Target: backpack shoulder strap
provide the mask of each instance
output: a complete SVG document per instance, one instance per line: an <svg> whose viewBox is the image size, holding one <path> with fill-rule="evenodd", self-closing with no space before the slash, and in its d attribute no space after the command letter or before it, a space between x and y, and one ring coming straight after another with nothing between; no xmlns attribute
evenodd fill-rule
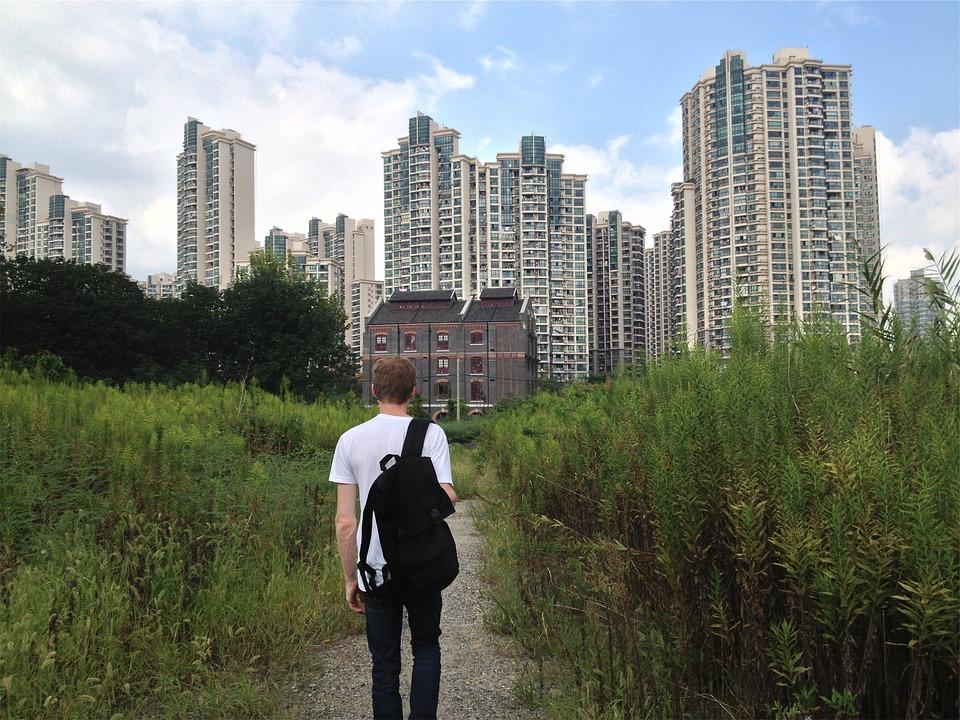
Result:
<svg viewBox="0 0 960 720"><path fill-rule="evenodd" d="M422 456L423 447L427 431L433 421L429 419L415 418L410 422L407 430L401 456L402 458L417 457Z"/></svg>

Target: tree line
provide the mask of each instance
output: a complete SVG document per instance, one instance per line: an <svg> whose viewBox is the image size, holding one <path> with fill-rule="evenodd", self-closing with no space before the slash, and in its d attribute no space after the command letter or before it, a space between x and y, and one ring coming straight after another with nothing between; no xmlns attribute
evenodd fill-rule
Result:
<svg viewBox="0 0 960 720"><path fill-rule="evenodd" d="M322 284L315 283L270 254L254 254L249 271L223 292L191 282L178 298L158 299L147 297L132 279L99 266L59 260L26 258L0 259L0 351L7 360L16 364L52 363L74 373L79 378L118 384L129 382L175 384L190 382L253 382L273 393L289 392L306 399L356 392L357 362L345 342L346 316L337 298L329 296Z"/></svg>

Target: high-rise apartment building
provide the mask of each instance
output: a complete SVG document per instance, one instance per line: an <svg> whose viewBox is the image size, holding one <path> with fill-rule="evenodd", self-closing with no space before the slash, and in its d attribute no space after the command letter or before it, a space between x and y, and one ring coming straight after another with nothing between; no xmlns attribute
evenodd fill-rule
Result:
<svg viewBox="0 0 960 720"><path fill-rule="evenodd" d="M676 330L674 311L674 299L678 274L674 272L675 254L674 234L671 230L653 234L653 246L645 249L644 278L646 287L644 296L646 323L646 347L649 355L657 359L669 353L675 339Z"/></svg>
<svg viewBox="0 0 960 720"><path fill-rule="evenodd" d="M385 293L438 289L453 290L463 297L477 296L483 288L516 287L522 296L530 299L536 318L540 372L563 381L587 375L589 356L587 305L585 184L587 176L563 173L563 155L546 153L544 137L535 135L522 136L517 152L497 154L495 162L485 163L459 153L459 131L444 127L421 113L409 120L408 135L398 140L398 147L384 153Z"/></svg>
<svg viewBox="0 0 960 720"><path fill-rule="evenodd" d="M347 341L356 356L361 357L366 350L364 342L366 333L366 323L372 312L383 299L383 282L378 280L356 280L350 284L350 301L349 308L345 308L347 312L349 320L348 336Z"/></svg>
<svg viewBox="0 0 960 720"><path fill-rule="evenodd" d="M588 306L591 332L591 372L609 373L620 365L629 365L642 358L647 344L645 298L645 228L625 221L618 210L600 212L597 216L587 216L587 226L591 231L588 236L589 280Z"/></svg>
<svg viewBox="0 0 960 720"><path fill-rule="evenodd" d="M12 160L6 155L0 154L0 255L9 257L13 257L16 253L17 229L17 217L16 172L21 168L20 164Z"/></svg>
<svg viewBox="0 0 960 720"><path fill-rule="evenodd" d="M671 184L671 191L673 207L671 218L672 251L671 280L672 287L671 304L674 337L682 345L691 348L697 343L697 330L702 317L702 309L698 304L698 289L702 281L702 247L698 247L694 241L696 237L695 196L696 190L694 182L687 182ZM698 267L701 273L698 277Z"/></svg>
<svg viewBox="0 0 960 720"><path fill-rule="evenodd" d="M63 193L63 179L50 173L50 166L39 164L24 166L0 155L0 200L4 208L0 216L0 234L4 239L4 252L8 257L23 255L40 259L57 258L81 263L106 265L111 270L124 273L125 267L127 220L102 213L100 205L72 200Z"/></svg>
<svg viewBox="0 0 960 720"><path fill-rule="evenodd" d="M183 152L178 156L177 287L180 293L190 279L214 288L225 288L233 281L237 261L246 259L255 247L254 214L254 160L255 146L243 140L238 132L229 129L213 130L190 117L184 127Z"/></svg>
<svg viewBox="0 0 960 720"><path fill-rule="evenodd" d="M855 187L857 238L865 260L879 251L881 247L880 232L879 194L876 145L876 130L870 126L863 126L853 130L853 159Z"/></svg>
<svg viewBox="0 0 960 720"><path fill-rule="evenodd" d="M51 256L61 256L82 263L104 265L117 272L125 272L127 220L102 213L100 205L85 202L81 203L71 201L63 195L52 198L49 216L49 223L51 243ZM64 247L53 247L54 229L61 222L59 237L70 242L69 255ZM65 227L69 221L69 232Z"/></svg>
<svg viewBox="0 0 960 720"><path fill-rule="evenodd" d="M924 281L925 277L943 288L942 282L932 271L932 267L912 270L909 278L897 280L894 284L894 309L905 327L911 327L915 321L919 332L924 332L932 326L936 316L936 309L932 307L930 301L931 297Z"/></svg>
<svg viewBox="0 0 960 720"><path fill-rule="evenodd" d="M681 189L686 301L682 309L687 335L702 344L723 349L729 345L728 323L736 300L759 311L768 322L827 313L843 326L852 341L859 336L859 300L857 286L860 256L857 248L856 195L849 65L831 64L812 58L806 49L779 49L770 64L749 66L742 51L727 51L717 66L708 70L682 99L684 180L692 185L692 192Z"/></svg>
<svg viewBox="0 0 960 720"><path fill-rule="evenodd" d="M158 299L174 298L175 294L175 275L172 273L157 273L148 275L147 280L138 282L138 285L147 297Z"/></svg>

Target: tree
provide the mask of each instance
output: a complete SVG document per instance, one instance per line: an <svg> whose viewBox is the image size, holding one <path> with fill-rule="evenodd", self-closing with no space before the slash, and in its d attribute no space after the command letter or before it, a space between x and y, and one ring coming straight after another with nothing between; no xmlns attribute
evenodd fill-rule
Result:
<svg viewBox="0 0 960 720"><path fill-rule="evenodd" d="M209 377L217 377L219 372L214 345L217 322L222 309L221 295L217 289L199 284L191 280L178 298L163 299L158 301L159 317L157 351L163 363L170 371L172 378L180 382L194 381Z"/></svg>
<svg viewBox="0 0 960 720"><path fill-rule="evenodd" d="M223 292L211 349L216 358L220 377L225 380L244 381L255 377L261 387L273 393L279 393L286 377L290 391L310 400L324 394L337 394L354 389L356 362L345 342L346 317L338 301L327 294L323 286L309 281L282 261L267 253L256 253L251 256L250 271Z"/></svg>
<svg viewBox="0 0 960 720"><path fill-rule="evenodd" d="M21 356L51 353L58 356L81 377L119 382L137 378L151 379L162 375L163 367L157 363L153 345L153 327L157 319L156 307L127 276L109 270L106 266L78 264L61 260L39 260L20 256L13 259L0 259L0 352L14 351Z"/></svg>

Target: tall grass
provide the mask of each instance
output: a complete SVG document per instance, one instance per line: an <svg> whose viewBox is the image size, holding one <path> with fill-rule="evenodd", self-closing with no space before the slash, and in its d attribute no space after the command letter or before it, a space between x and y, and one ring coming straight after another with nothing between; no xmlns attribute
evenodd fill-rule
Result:
<svg viewBox="0 0 960 720"><path fill-rule="evenodd" d="M719 717L957 717L960 649L960 384L951 353L957 337L906 337L894 321L886 338L868 332L855 351L832 326L779 330L772 341L758 319L737 312L734 347L728 362L701 351L648 367L639 377L613 377L605 385L572 387L557 395L542 395L486 426L480 442L480 465L487 468L487 573L493 582L491 624L515 636L533 662L521 689L558 718Z"/></svg>
<svg viewBox="0 0 960 720"><path fill-rule="evenodd" d="M344 626L340 571L331 529L335 496L325 487L330 455L339 433L371 414L357 405L303 405L240 387L183 386L174 390L142 386L112 387L57 382L0 369L0 718L88 718L180 716L188 710L191 717L271 717L279 711L279 695L270 691L272 680L295 663L305 647Z"/></svg>

